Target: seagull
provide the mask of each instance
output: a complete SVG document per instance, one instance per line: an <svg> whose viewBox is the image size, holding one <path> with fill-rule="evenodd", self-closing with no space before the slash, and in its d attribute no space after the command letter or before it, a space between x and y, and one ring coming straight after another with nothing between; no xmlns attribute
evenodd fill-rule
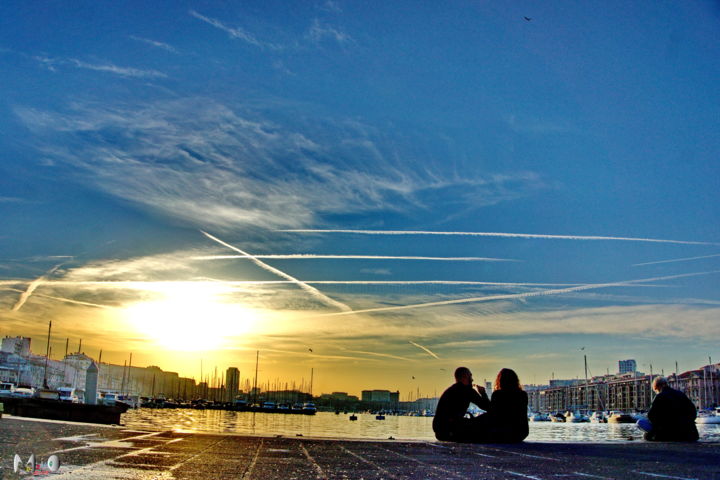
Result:
<svg viewBox="0 0 720 480"><path fill-rule="evenodd" d="M532 18L530 17L525 16L523 17L527 22L528 20L528 22L532 20Z"/></svg>

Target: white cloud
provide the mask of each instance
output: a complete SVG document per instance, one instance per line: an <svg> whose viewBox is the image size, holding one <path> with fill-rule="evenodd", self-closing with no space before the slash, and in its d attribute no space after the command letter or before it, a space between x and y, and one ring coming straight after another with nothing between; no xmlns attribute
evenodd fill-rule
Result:
<svg viewBox="0 0 720 480"><path fill-rule="evenodd" d="M166 78L167 74L154 70L145 70L132 67L124 67L115 65L111 63L91 63L73 58L54 58L39 56L31 57L39 62L44 66L53 72L57 71L57 66L73 66L77 68L85 69L110 73L124 77L147 78Z"/></svg>
<svg viewBox="0 0 720 480"><path fill-rule="evenodd" d="M239 27L232 27L228 26L221 21L210 17L205 16L193 10L190 10L189 14L194 17L204 22L229 34L233 38L241 40L249 44L260 48L281 49L280 45L275 44L258 40L255 36Z"/></svg>
<svg viewBox="0 0 720 480"><path fill-rule="evenodd" d="M178 50L172 46L166 43L154 40L141 37L138 37L131 34L130 38L137 41L150 45L154 47L159 48L172 53L178 53Z"/></svg>
<svg viewBox="0 0 720 480"><path fill-rule="evenodd" d="M536 176L521 171L515 175L471 174L460 178L441 170L418 169L414 158L371 137L372 129L347 123L316 121L309 125L288 126L257 116L241 115L225 106L204 98L197 98L132 105L76 103L64 114L28 108L17 108L16 113L35 134L37 139L48 138L41 151L51 164L74 166L77 178L119 197L149 207L199 228L222 230L247 225L263 228L299 228L316 223L320 214L362 214L381 211L407 212L442 207L444 203L466 206L488 205L531 194L544 186Z"/></svg>
<svg viewBox="0 0 720 480"><path fill-rule="evenodd" d="M345 44L354 42L353 38L342 30L340 28L321 23L319 19L315 19L306 33L305 38L314 43L320 43L326 40L330 40L342 45Z"/></svg>

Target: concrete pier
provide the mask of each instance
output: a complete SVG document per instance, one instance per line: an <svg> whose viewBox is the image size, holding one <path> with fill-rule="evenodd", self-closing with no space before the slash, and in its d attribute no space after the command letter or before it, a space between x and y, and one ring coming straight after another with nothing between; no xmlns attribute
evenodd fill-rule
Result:
<svg viewBox="0 0 720 480"><path fill-rule="evenodd" d="M84 479L256 479L261 480L284 479L522 479L545 480L631 479L720 480L720 443L677 444L636 442L618 443L526 443L514 445L463 445L438 442L336 440L299 437L271 437L144 431L123 428L4 417L0 421L0 473L3 478L19 478L13 471L13 457L17 452L25 463L32 452L42 462L51 454L58 455L62 465L59 473L46 475L51 478Z"/></svg>

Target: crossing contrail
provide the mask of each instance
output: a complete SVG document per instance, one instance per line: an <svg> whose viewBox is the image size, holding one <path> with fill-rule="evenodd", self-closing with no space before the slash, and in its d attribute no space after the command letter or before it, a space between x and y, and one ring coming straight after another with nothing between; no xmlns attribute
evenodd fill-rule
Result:
<svg viewBox="0 0 720 480"><path fill-rule="evenodd" d="M719 258L720 254L713 254L711 255L699 256L674 259L657 261L648 262L633 264L632 267L658 264L669 263L687 261L717 257Z"/></svg>
<svg viewBox="0 0 720 480"><path fill-rule="evenodd" d="M382 260L412 260L435 261L461 261L470 262L474 261L493 262L518 262L521 260L489 257L442 257L420 256L391 256L369 255L331 255L309 254L277 254L273 255L253 255L258 259L368 259L373 260L377 259ZM240 255L207 255L191 257L192 260L219 260L241 258L247 258L246 256Z"/></svg>
<svg viewBox="0 0 720 480"><path fill-rule="evenodd" d="M341 233L371 235L426 235L459 236L497 237L510 238L551 239L598 241L620 241L643 242L696 245L705 245L720 246L720 243L714 242L707 242L644 238L607 236L560 235L495 232L471 232L449 231L411 231L375 230L333 229L283 229L276 231L290 233Z"/></svg>
<svg viewBox="0 0 720 480"><path fill-rule="evenodd" d="M485 302L489 301L525 298L543 296L555 295L579 291L611 287L626 286L638 283L665 280L720 273L720 269L714 271L691 273L649 278L607 283L582 285L574 287L555 289L549 289L540 291L515 294L492 295L488 296L431 302L416 304L366 309L347 312L324 314L319 316L335 316L353 314L393 311L449 305L467 303Z"/></svg>
<svg viewBox="0 0 720 480"><path fill-rule="evenodd" d="M26 302L35 290L47 278L45 277L52 274L63 264L59 264L52 268L45 274L30 282L26 290L22 292L18 300L12 308L12 311L18 311Z"/></svg>
<svg viewBox="0 0 720 480"><path fill-rule="evenodd" d="M214 241L243 255L260 267L285 279L295 284L314 297L324 303L339 309L346 314L353 311L348 305L337 301L327 296L315 288L263 262L252 255L234 246L229 244L210 234L204 231L200 230L205 236Z"/></svg>
<svg viewBox="0 0 720 480"><path fill-rule="evenodd" d="M439 358L436 354L426 347L411 341L409 341L409 343L420 349L424 350L427 353L433 357L437 359L439 359Z"/></svg>

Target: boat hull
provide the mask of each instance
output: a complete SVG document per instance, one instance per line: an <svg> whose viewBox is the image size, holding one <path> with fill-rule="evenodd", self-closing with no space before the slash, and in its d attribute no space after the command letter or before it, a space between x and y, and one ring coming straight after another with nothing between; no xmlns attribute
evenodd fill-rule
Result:
<svg viewBox="0 0 720 480"><path fill-rule="evenodd" d="M34 418L105 424L120 424L120 415L128 410L128 405L119 403L113 406L101 405L94 405L64 402L42 399L31 398L27 399L3 399L4 411L10 415Z"/></svg>

